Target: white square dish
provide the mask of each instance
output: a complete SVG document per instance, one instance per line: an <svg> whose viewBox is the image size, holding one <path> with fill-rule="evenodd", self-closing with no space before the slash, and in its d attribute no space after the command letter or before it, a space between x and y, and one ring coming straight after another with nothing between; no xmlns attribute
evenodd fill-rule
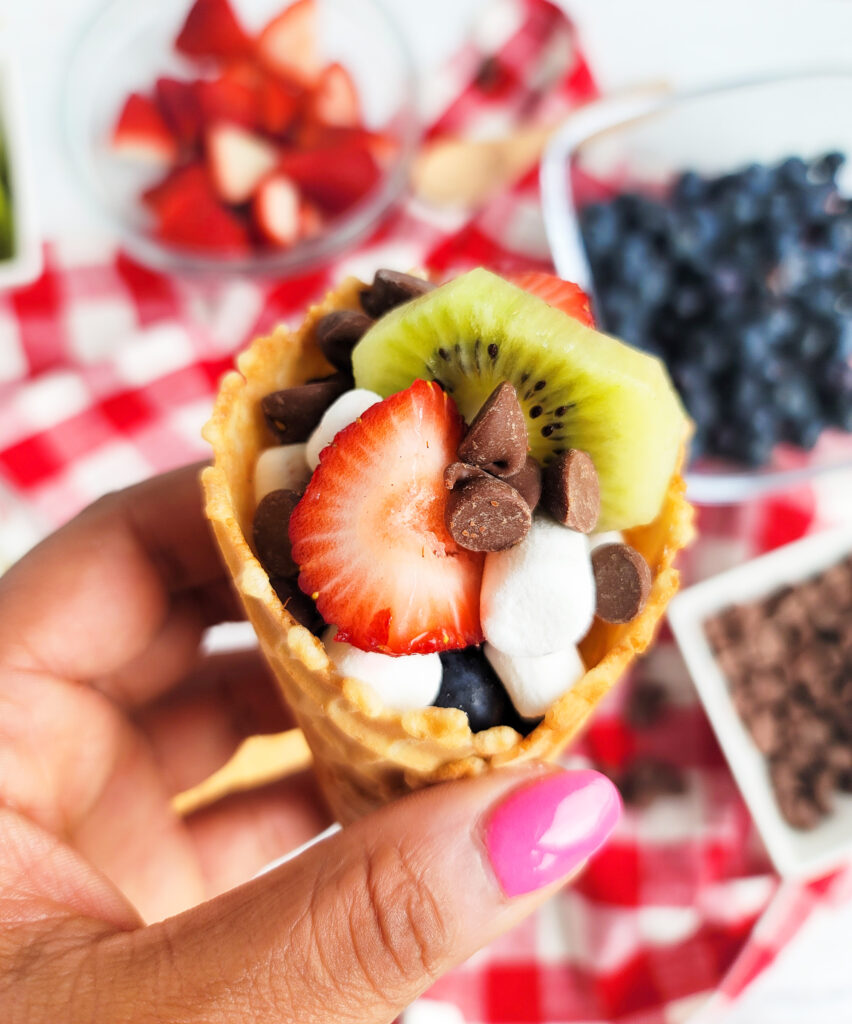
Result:
<svg viewBox="0 0 852 1024"><path fill-rule="evenodd" d="M852 525L803 539L688 588L673 600L668 611L670 625L721 747L778 873L788 877L814 877L852 858L852 794L836 793L833 812L811 831L795 830L783 819L773 794L766 759L755 745L733 703L728 683L704 633L704 623L713 615L734 604L760 599L787 585L799 583L813 577L852 553Z"/></svg>
<svg viewBox="0 0 852 1024"><path fill-rule="evenodd" d="M26 141L23 114L23 96L13 59L8 53L0 50L0 127L7 155L14 234L14 251L11 258L0 259L0 289L23 285L36 279L42 272L43 260L34 207L33 172Z"/></svg>

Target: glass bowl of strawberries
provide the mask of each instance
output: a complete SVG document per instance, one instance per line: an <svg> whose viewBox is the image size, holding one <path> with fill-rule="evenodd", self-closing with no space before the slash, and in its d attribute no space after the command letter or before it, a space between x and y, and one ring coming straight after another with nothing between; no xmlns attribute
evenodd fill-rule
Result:
<svg viewBox="0 0 852 1024"><path fill-rule="evenodd" d="M334 257L368 234L387 215L407 185L409 163L419 138L415 74L403 35L376 0L153 0L141 6L136 0L112 0L92 21L75 51L64 94L66 128L72 159L90 196L132 254L149 265L175 273L232 272L290 276Z"/></svg>

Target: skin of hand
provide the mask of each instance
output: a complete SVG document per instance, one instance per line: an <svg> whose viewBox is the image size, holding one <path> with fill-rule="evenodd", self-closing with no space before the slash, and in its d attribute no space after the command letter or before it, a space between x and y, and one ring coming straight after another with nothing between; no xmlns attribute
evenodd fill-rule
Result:
<svg viewBox="0 0 852 1024"><path fill-rule="evenodd" d="M203 631L214 623L242 617L203 517L197 467L189 467L102 499L36 548L0 580L0 1018L7 1024L165 1024L309 1024L326 1021L378 1024L392 1019L439 975L518 922L569 878L612 829L621 807L611 784L593 772L569 773L534 765L438 786L398 801L260 878L252 878L263 865L306 841L330 823L310 774L226 798L182 820L171 808L171 798L221 767L246 735L283 730L293 725L257 652L203 656Z"/></svg>

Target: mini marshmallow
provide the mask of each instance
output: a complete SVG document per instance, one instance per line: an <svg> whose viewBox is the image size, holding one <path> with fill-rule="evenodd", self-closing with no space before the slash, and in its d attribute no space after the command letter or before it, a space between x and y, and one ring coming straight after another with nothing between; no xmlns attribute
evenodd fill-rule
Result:
<svg viewBox="0 0 852 1024"><path fill-rule="evenodd" d="M311 470L307 463L306 452L307 447L305 443L272 447L263 451L258 458L255 469L255 501L258 505L267 494L280 489L286 489L301 493L311 478Z"/></svg>
<svg viewBox="0 0 852 1024"><path fill-rule="evenodd" d="M485 560L480 599L480 616L485 639L501 652L519 657L537 657L572 648L588 631L594 618L596 596L587 536L557 524L548 517L536 516L526 537L520 544L505 551L488 553Z"/></svg>
<svg viewBox="0 0 852 1024"><path fill-rule="evenodd" d="M593 534L588 537L590 553L599 547L609 544L624 544L625 542L622 532L617 531L609 531L600 533Z"/></svg>
<svg viewBox="0 0 852 1024"><path fill-rule="evenodd" d="M381 395L366 389L353 389L344 393L327 409L318 425L307 441L307 462L312 472L319 464L319 454L334 438L340 431L360 417L368 408L382 401Z"/></svg>
<svg viewBox="0 0 852 1024"><path fill-rule="evenodd" d="M443 669L438 653L394 657L374 652L364 651L352 645L336 641L337 626L330 626L323 635L323 643L329 657L342 676L355 678L369 686L388 709L401 712L423 708L434 704L441 687Z"/></svg>
<svg viewBox="0 0 852 1024"><path fill-rule="evenodd" d="M519 657L505 654L487 643L483 647L484 654L506 689L518 714L525 718L537 718L543 715L553 702L573 687L584 676L585 668L575 646L538 657Z"/></svg>

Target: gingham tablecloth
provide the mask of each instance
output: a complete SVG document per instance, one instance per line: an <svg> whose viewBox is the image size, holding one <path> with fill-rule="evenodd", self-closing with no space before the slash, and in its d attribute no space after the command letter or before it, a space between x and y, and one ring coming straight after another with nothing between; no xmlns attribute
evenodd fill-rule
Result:
<svg viewBox="0 0 852 1024"><path fill-rule="evenodd" d="M303 277L264 288L243 280L206 288L153 273L122 254L64 238L47 247L45 274L34 286L0 295L0 533L9 556L102 493L206 455L200 435L218 380L250 338L282 321L292 321L337 278L349 272L369 276L377 266L426 266L445 275L482 262L497 269L549 264L539 213L536 175L532 173L471 218L439 216L411 202L399 209L360 250ZM595 1021L649 1024L714 1020L774 958L818 904L849 898L850 877L841 873L808 885L778 884L672 644L665 635L641 670L665 682L673 704L658 726L637 734L621 715L625 685L598 711L584 741L570 756L616 770L637 753L654 753L683 767L689 785L683 795L658 801L645 811L629 811L609 844L574 886L527 922L435 985L430 997L455 1004L470 1024ZM429 96L434 135L446 132L475 136L532 121L549 122L596 93L566 16L545 0L498 0ZM689 557L696 574L804 534L821 517L817 501L808 490L737 513L703 514L703 540ZM495 57L487 75L480 74L484 57Z"/></svg>

